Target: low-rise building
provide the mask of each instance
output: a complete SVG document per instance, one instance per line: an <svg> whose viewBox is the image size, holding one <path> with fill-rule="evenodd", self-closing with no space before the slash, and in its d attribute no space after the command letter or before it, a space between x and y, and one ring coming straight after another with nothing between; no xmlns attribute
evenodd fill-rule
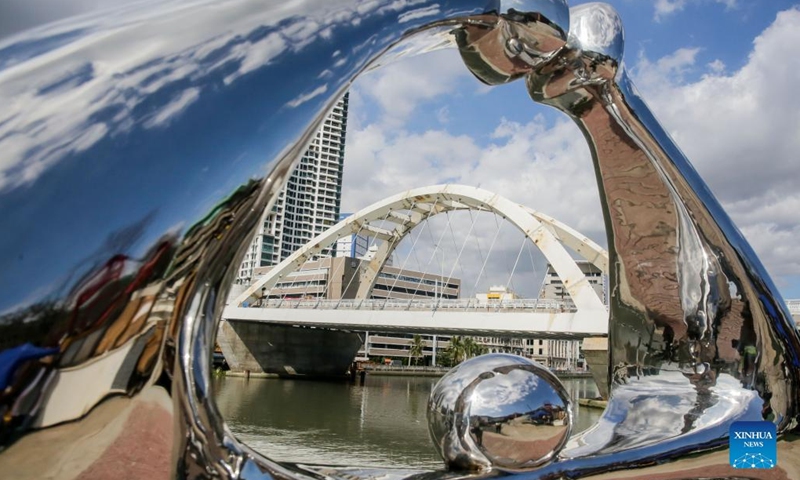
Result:
<svg viewBox="0 0 800 480"><path fill-rule="evenodd" d="M296 300L318 299L333 300L355 299L371 257L369 249L363 259L346 256L326 257L307 262L297 271L290 273L269 290L263 289L256 301L260 303L272 301L289 302ZM460 297L461 279L400 268L387 263L378 274L369 299L390 301L437 300L452 300ZM363 349L359 353L360 358L392 358L405 359L403 363L408 363L414 334L372 333L367 332ZM423 345L423 355L418 360L420 364L435 364L434 345L438 354L449 346L449 336L422 335ZM257 279L274 267L262 267L254 269L254 278Z"/></svg>

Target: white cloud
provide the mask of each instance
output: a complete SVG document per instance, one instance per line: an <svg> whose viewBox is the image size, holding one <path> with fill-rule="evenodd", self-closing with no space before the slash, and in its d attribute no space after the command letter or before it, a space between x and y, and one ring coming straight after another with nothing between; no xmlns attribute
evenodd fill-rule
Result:
<svg viewBox="0 0 800 480"><path fill-rule="evenodd" d="M83 150L107 136L130 129L140 121L146 127L161 125L192 104L212 77L223 67L235 67L225 79L226 84L269 64L284 51L302 49L324 32L327 36L355 17L356 11L340 2L327 2L304 17L298 16L305 8L302 2L287 2L279 8L264 8L259 1L246 0L221 4L193 5L169 2L152 8L124 8L101 15L70 18L61 22L0 39L0 50L19 51L0 69L0 138L4 139L0 167L0 190L16 187L32 181L71 152ZM119 112L103 125L94 120L99 112ZM409 2L395 2L387 12L409 7ZM136 114L142 105L149 105L143 117ZM28 48L40 44L49 45L49 49ZM55 44L53 38L66 37Z"/></svg>
<svg viewBox="0 0 800 480"><path fill-rule="evenodd" d="M239 77L266 65L274 58L286 49L287 43L282 36L276 33L273 33L256 42L246 42L236 46L231 54L224 60L227 62L238 58L242 60L237 71L225 78L225 83L229 84ZM293 34L297 35L298 31L294 31ZM311 24L319 26L312 22L307 22Z"/></svg>
<svg viewBox="0 0 800 480"><path fill-rule="evenodd" d="M437 110L436 115L437 120L442 124L446 124L449 123L450 119L450 114L449 109L446 105Z"/></svg>
<svg viewBox="0 0 800 480"><path fill-rule="evenodd" d="M726 67L724 63L720 59L716 59L707 65L711 72L717 74L721 74L725 71Z"/></svg>
<svg viewBox="0 0 800 480"><path fill-rule="evenodd" d="M637 85L642 91L655 90L662 87L666 79L670 79L671 84L678 84L683 83L684 76L691 68L695 66L697 56L700 52L700 48L680 48L674 52L661 58L652 63L645 55L644 51L640 52L637 64L634 69Z"/></svg>
<svg viewBox="0 0 800 480"><path fill-rule="evenodd" d="M738 7L738 0L655 0L654 5L654 17L657 22L668 16L683 10L687 4L712 1L724 5L728 9L733 9Z"/></svg>
<svg viewBox="0 0 800 480"><path fill-rule="evenodd" d="M662 58L649 61L642 53L631 72L645 99L705 179L780 285L800 271L800 177L796 152L800 151L800 96L792 94L800 78L800 10L785 11L756 40L745 67L730 73L720 61L700 64L701 48L682 48ZM484 145L469 137L449 133L447 123L417 134L403 130L421 104L451 91L449 87L464 70L457 55L440 55L392 65L370 76L370 84L360 83L354 91L364 99L379 103L385 117L377 123L351 126L345 167L343 211L354 211L387 196L411 188L445 182L481 186L557 218L604 245L605 239L596 185L586 142L571 121L549 122L539 116L523 122L484 119L492 133ZM509 237L497 242L498 262L490 267L499 283L519 252L518 240ZM535 291L535 277L529 265L517 285L527 281L526 292ZM495 230L477 231L483 249L487 249ZM456 220L466 233L469 218ZM478 257L477 248L470 246L466 254ZM462 277L473 279L480 265ZM520 91L520 102L528 101Z"/></svg>
<svg viewBox="0 0 800 480"><path fill-rule="evenodd" d="M800 149L800 98L794 92L800 78L800 10L792 9L780 13L773 24L757 37L747 63L738 71L726 74L721 70L713 71L694 82L682 83L680 73L693 66L697 53L686 54L693 49L683 49L654 63L641 59L632 74L644 96L666 128L691 160L707 183L751 243L771 273L777 276L798 274L800 270L800 249L796 240L800 223L800 173L797 153Z"/></svg>
<svg viewBox="0 0 800 480"><path fill-rule="evenodd" d="M320 95L324 94L327 90L327 84L323 84L312 91L307 93L302 94L294 99L288 102L287 105L292 108L295 108L304 103Z"/></svg>
<svg viewBox="0 0 800 480"><path fill-rule="evenodd" d="M382 122L395 127L404 124L419 105L446 93L452 93L454 84L461 78L468 78L469 74L457 54L452 51L441 51L406 59L369 73L359 78L358 89L362 91L366 98L378 104L383 112Z"/></svg>
<svg viewBox="0 0 800 480"><path fill-rule="evenodd" d="M558 218L599 242L604 243L604 229L599 206L599 198L587 146L576 126L565 120L550 126L540 115L524 124L501 119L488 145L481 147L470 137L451 134L442 130L429 130L422 133L408 133L377 124L372 124L350 133L345 164L342 211L355 211L386 197L412 188L443 183L454 183L478 186ZM401 265L409 258L407 268L441 272L447 277L465 241L464 249L454 275L463 279L462 290L465 294L484 290L493 284L506 284L510 277L514 289L525 296L537 296L545 261L534 247L531 254L525 247L515 270L522 243L522 234L509 224L504 224L499 235L492 215L475 216L476 226L467 240L473 218L466 213L455 213L445 217L432 219L424 232L416 232L407 238L407 246L398 252L395 265ZM478 277L494 235L498 236L484 274ZM421 236L415 251L409 254L407 249L417 234Z"/></svg>
<svg viewBox="0 0 800 480"><path fill-rule="evenodd" d="M150 128L163 126L167 124L169 120L179 114L199 97L199 88L189 88L180 93L170 102L163 107L153 116L144 123L145 128Z"/></svg>
<svg viewBox="0 0 800 480"><path fill-rule="evenodd" d="M405 23L416 19L439 14L440 11L438 3L428 7L415 9L405 13L401 14L398 18L398 23Z"/></svg>

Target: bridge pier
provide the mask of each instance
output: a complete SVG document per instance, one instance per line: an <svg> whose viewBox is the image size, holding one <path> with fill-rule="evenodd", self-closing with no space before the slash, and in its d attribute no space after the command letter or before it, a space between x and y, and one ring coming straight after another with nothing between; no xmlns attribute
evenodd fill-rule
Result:
<svg viewBox="0 0 800 480"><path fill-rule="evenodd" d="M313 328L234 320L223 320L220 324L217 337L217 341L232 371L270 374L289 377L300 376L344 376L362 344L362 340L358 334L346 331L321 328Z"/></svg>
<svg viewBox="0 0 800 480"><path fill-rule="evenodd" d="M586 337L582 343L582 350L587 364L601 396L606 401L609 395L608 374L609 370L608 357L608 337Z"/></svg>

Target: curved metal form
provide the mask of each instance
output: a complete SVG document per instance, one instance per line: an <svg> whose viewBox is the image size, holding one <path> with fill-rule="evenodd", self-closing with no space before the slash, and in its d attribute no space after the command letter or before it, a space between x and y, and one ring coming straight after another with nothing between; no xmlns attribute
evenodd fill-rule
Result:
<svg viewBox="0 0 800 480"><path fill-rule="evenodd" d="M469 359L452 369L435 385L431 393L428 410L429 432L436 448L449 467L455 470L483 470L496 466L512 470L529 469L550 461L565 445L572 429L573 415L570 397L560 380L546 368L531 360L514 355L494 353ZM515 389L515 395L507 395L510 386Z"/></svg>
<svg viewBox="0 0 800 480"><path fill-rule="evenodd" d="M560 241L568 242L577 252L592 252L587 256L607 269L608 259L604 250L562 223L486 190L460 185L437 185L414 189L392 196L368 206L328 229L299 249L252 284L231 303L237 306L263 289L270 290L289 273L296 271L303 265L339 239L358 232L384 240L368 266L355 298L368 298L378 274L400 241L423 221L433 216L450 211L469 209L497 213L510 222L522 232L539 248L558 274L579 311L583 309L595 312L605 311L604 304ZM393 229L380 227L387 222L397 224ZM560 240L553 232L558 232L565 240Z"/></svg>
<svg viewBox="0 0 800 480"><path fill-rule="evenodd" d="M270 205L328 109L360 72L399 57L455 44L465 64L482 82L497 84L524 77L532 99L565 112L582 128L593 156L608 233L612 295L609 330L612 390L607 413L593 429L573 440L549 463L522 475L528 479L605 475L634 478L739 477L727 459L728 428L737 419L773 422L780 437L776 469L746 472L750 478L793 478L800 467L796 439L800 393L800 338L787 308L758 259L687 160L640 99L622 65L624 41L621 20L606 4L584 4L569 10L564 0L482 1L301 0L290 2L176 0L172 2L139 2L34 27L0 41L0 265L0 471L15 478L107 478L123 472L130 478L331 478L336 470L277 463L249 450L228 431L211 397L209 359L218 320L234 270L261 212ZM345 469L347 477L404 477L408 472Z"/></svg>

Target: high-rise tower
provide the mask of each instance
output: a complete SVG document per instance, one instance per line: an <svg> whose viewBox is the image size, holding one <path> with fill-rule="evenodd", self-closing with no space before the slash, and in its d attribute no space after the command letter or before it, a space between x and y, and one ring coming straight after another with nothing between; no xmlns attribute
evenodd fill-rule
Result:
<svg viewBox="0 0 800 480"><path fill-rule="evenodd" d="M246 284L251 282L254 268L275 265L299 248L337 222L340 212L342 179L349 94L345 94L335 105L326 118L297 167L288 180L271 212L266 214L240 267L236 282ZM325 249L320 256L331 256L331 249Z"/></svg>

